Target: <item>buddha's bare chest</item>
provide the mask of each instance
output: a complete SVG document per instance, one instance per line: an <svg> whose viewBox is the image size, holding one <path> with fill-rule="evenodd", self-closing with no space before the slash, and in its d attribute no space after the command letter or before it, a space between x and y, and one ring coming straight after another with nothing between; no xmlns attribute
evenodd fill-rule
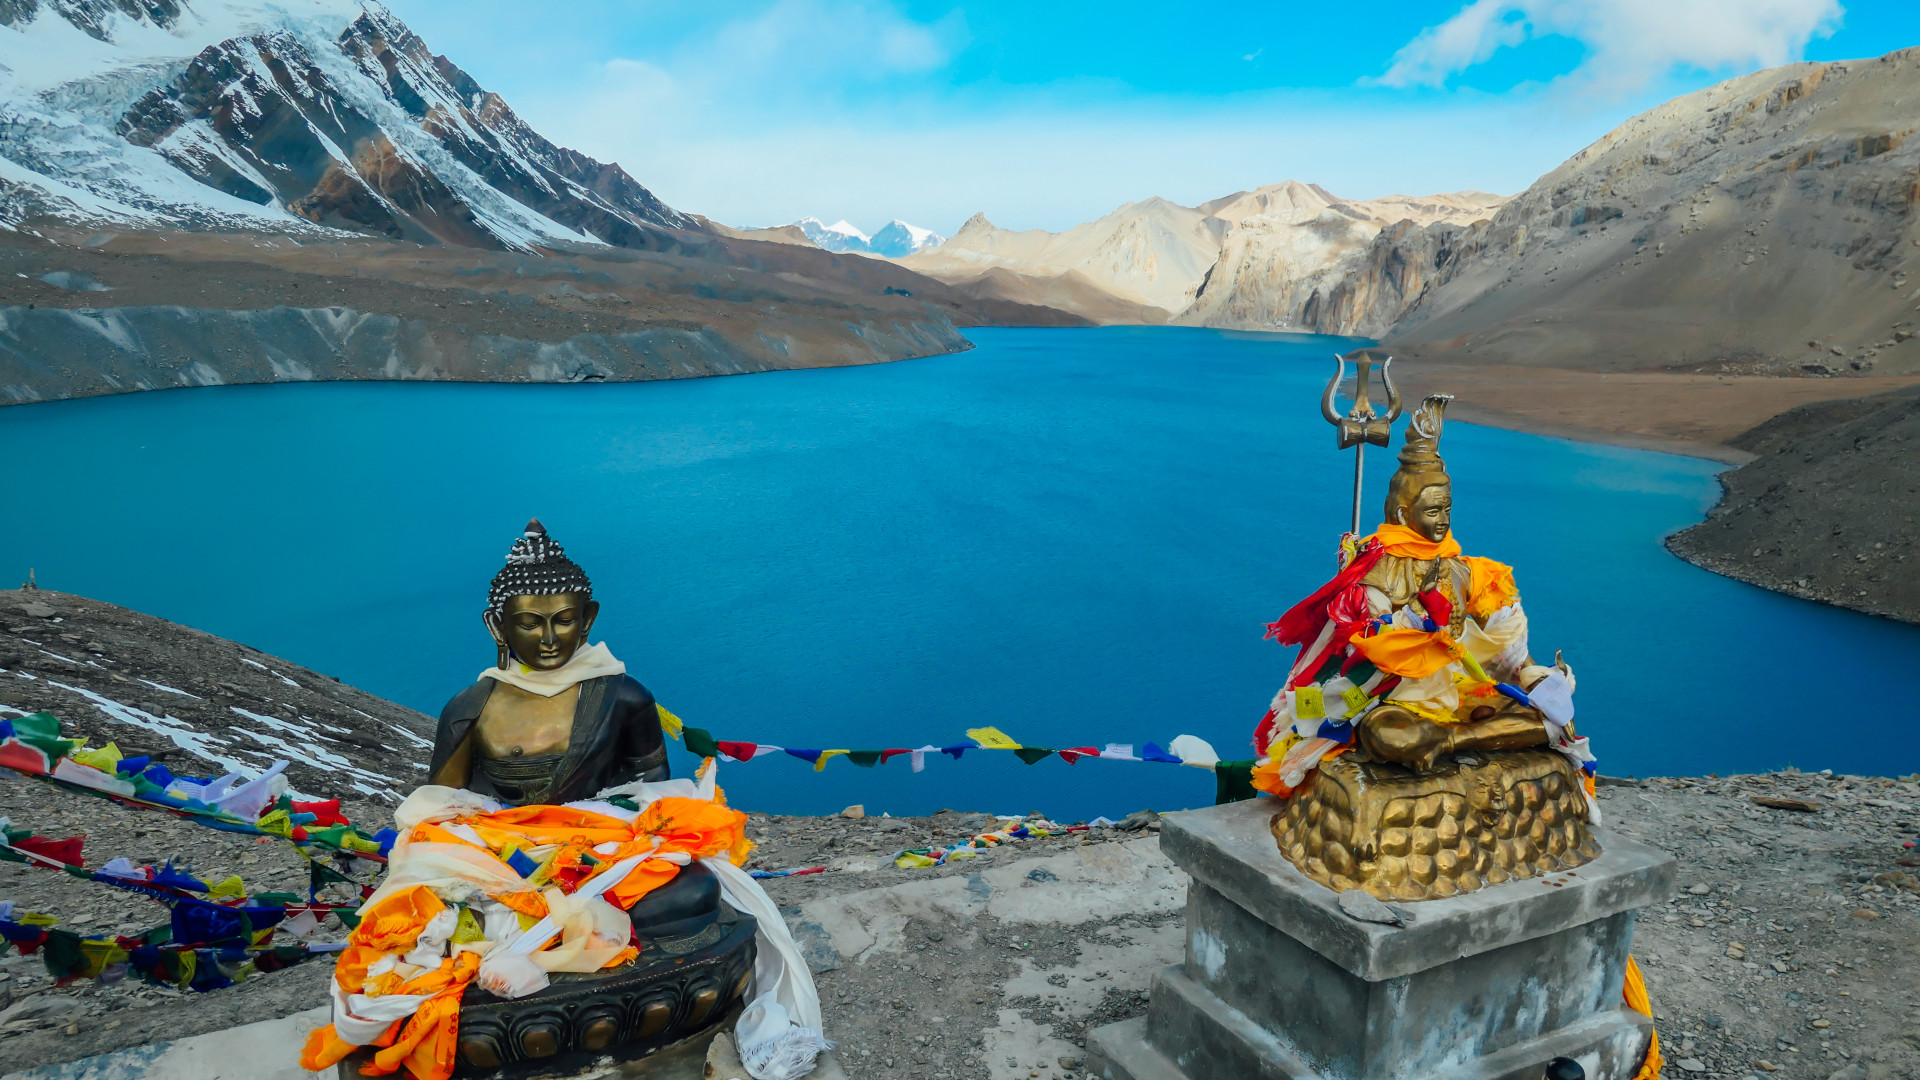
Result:
<svg viewBox="0 0 1920 1080"><path fill-rule="evenodd" d="M559 753L568 749L579 692L577 685L551 697L543 697L503 683L496 686L475 724L476 748L484 758L502 758Z"/></svg>

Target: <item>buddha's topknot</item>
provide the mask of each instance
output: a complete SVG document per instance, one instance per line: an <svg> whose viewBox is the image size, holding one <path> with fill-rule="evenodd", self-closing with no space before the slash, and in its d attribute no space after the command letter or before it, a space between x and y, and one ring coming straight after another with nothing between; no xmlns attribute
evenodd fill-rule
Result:
<svg viewBox="0 0 1920 1080"><path fill-rule="evenodd" d="M582 569L567 556L561 546L550 538L538 519L531 519L522 536L514 541L506 558L506 565L492 579L487 608L496 614L502 614L507 600L515 596L578 593L591 598L591 583Z"/></svg>

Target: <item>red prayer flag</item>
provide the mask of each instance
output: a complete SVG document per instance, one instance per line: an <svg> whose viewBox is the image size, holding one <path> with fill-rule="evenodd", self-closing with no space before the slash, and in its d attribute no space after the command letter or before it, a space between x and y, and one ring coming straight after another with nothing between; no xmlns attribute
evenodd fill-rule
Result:
<svg viewBox="0 0 1920 1080"><path fill-rule="evenodd" d="M317 827L325 827L335 825L346 825L351 823L340 812L340 800L337 798L323 801L292 801L292 813L314 813L317 819L312 824Z"/></svg>
<svg viewBox="0 0 1920 1080"><path fill-rule="evenodd" d="M758 751L758 744L751 742L727 741L716 741L717 746L721 753L740 761L750 761Z"/></svg>
<svg viewBox="0 0 1920 1080"><path fill-rule="evenodd" d="M884 764L893 757L898 755L910 753L910 749L900 748L893 748L880 751L880 763Z"/></svg>
<svg viewBox="0 0 1920 1080"><path fill-rule="evenodd" d="M80 835L57 841L38 836L34 836L14 842L12 846L18 849L38 854L65 864L74 865L84 864L82 851L85 835Z"/></svg>
<svg viewBox="0 0 1920 1080"><path fill-rule="evenodd" d="M1101 751L1091 745L1067 749L1057 751L1058 755L1069 764L1073 764L1080 756L1097 757Z"/></svg>

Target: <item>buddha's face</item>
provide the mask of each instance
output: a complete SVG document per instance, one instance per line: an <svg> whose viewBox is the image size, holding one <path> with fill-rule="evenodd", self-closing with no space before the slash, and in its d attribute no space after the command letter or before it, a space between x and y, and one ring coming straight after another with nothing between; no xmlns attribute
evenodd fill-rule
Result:
<svg viewBox="0 0 1920 1080"><path fill-rule="evenodd" d="M1416 498L1402 509L1400 524L1413 529L1431 541L1437 542L1443 540L1450 531L1451 492L1450 484L1429 486L1422 489Z"/></svg>
<svg viewBox="0 0 1920 1080"><path fill-rule="evenodd" d="M578 593L519 596L508 598L500 617L488 612L487 625L496 641L506 645L522 663L536 670L554 670L566 664L585 641L599 608L599 604Z"/></svg>

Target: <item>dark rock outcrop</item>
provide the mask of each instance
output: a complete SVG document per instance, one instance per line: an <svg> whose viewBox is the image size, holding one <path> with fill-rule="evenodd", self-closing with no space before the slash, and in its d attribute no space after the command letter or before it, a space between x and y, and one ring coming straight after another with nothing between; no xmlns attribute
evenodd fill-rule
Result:
<svg viewBox="0 0 1920 1080"><path fill-rule="evenodd" d="M1920 388L1872 397L1801 407L1768 421L1734 441L1761 457L1723 476L1724 496L1705 521L1668 539L1669 549L1699 566L1767 588L1910 622L1920 622L1920 545L1916 544L1916 517L1920 515Z"/></svg>

